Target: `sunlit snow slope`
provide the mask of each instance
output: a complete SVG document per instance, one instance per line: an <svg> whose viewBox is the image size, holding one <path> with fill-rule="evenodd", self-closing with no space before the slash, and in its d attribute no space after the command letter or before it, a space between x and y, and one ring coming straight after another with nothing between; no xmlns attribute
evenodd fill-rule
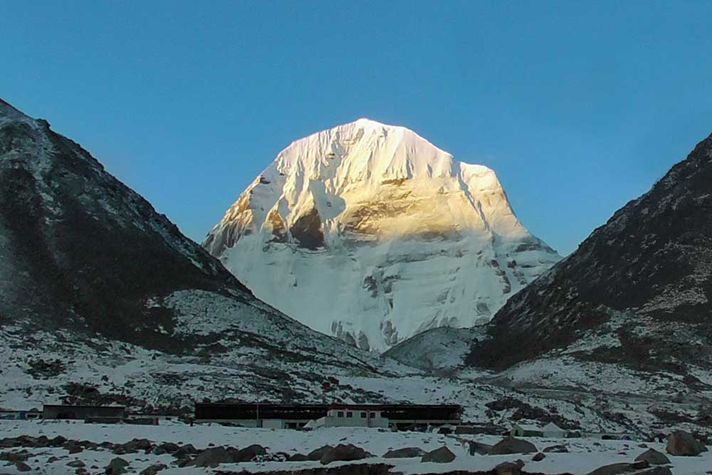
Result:
<svg viewBox="0 0 712 475"><path fill-rule="evenodd" d="M557 253L527 231L518 220L494 171L484 166L461 163L410 130L362 119L295 141L248 187L208 236L204 245L260 298L315 329L344 338L364 349L383 350L421 331L438 326L468 326L490 319L509 297L560 259Z"/></svg>

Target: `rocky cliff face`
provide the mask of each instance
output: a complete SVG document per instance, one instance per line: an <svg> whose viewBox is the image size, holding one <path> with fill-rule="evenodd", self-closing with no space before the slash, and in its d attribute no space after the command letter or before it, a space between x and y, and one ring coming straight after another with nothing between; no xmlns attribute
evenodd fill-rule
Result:
<svg viewBox="0 0 712 475"><path fill-rule="evenodd" d="M296 141L280 153L274 162L247 188L205 240L204 246L263 300L313 328L344 339L364 349L383 350L416 333L439 326L468 326L487 321L506 299L550 267L560 257L542 241L528 233L516 217L494 172L483 166L460 163L410 130L362 119Z"/></svg>
<svg viewBox="0 0 712 475"><path fill-rule="evenodd" d="M712 365L712 202L712 136L697 145L687 159L676 165L645 195L629 203L586 239L573 254L508 301L492 320L488 339L475 345L468 359L469 364L500 368L550 353L564 352L582 359L620 363L640 369L665 368L685 373L689 365L709 369Z"/></svg>
<svg viewBox="0 0 712 475"><path fill-rule="evenodd" d="M32 119L0 100L0 349L1 367L13 369L0 375L0 406L18 394L26 399L32 393L46 402L71 396L78 386L81 394L89 387L93 402L113 400L106 393L117 392L150 399L152 404L169 404L195 396L191 389L211 398L230 397L307 398L319 393L325 376L347 371L379 372L377 359L339 341L311 330L256 299L242 284L202 247L183 236L174 224L153 209L149 203L105 171L101 165L76 143L52 131L46 121ZM33 376L36 368L54 367L51 385ZM107 369L122 366L129 374Z"/></svg>

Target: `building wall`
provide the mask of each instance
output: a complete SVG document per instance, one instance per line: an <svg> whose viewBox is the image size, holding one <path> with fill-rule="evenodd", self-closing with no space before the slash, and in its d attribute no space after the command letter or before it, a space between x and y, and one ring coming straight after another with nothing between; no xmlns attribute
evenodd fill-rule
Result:
<svg viewBox="0 0 712 475"><path fill-rule="evenodd" d="M318 420L316 427L363 427L384 428L388 428L389 424L388 419L381 417L369 419L365 418L355 417L350 418L344 417L326 416Z"/></svg>
<svg viewBox="0 0 712 475"><path fill-rule="evenodd" d="M113 407L109 406L101 407L75 406L45 406L43 409L43 418L48 419L76 419L99 418L122 418L126 417L126 412L124 407Z"/></svg>

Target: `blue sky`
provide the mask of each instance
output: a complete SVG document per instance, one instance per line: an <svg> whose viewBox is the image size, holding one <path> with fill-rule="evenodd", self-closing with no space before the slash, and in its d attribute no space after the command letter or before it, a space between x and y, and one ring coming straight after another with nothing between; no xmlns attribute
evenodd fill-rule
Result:
<svg viewBox="0 0 712 475"><path fill-rule="evenodd" d="M47 118L58 131L83 144L115 174L169 216L189 236L200 241L249 182L292 140L331 126L365 117L411 128L461 161L486 164L496 170L523 224L564 254L570 252L596 227L604 223L616 209L643 192L712 131L712 2L452 1L168 1L43 1L0 0L0 96L34 117Z"/></svg>

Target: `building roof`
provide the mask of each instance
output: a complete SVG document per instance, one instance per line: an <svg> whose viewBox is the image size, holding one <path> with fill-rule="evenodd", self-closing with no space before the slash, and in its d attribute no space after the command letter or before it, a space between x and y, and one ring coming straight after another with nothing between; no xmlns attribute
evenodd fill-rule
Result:
<svg viewBox="0 0 712 475"><path fill-rule="evenodd" d="M114 405L74 405L68 404L70 405L56 404L43 404L43 408L75 408L95 409L99 408L122 409L126 409L126 406Z"/></svg>

